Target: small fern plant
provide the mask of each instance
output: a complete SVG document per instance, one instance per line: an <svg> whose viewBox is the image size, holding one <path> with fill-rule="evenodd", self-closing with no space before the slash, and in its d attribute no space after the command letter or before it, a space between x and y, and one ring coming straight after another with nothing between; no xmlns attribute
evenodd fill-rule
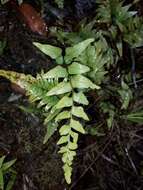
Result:
<svg viewBox="0 0 143 190"><path fill-rule="evenodd" d="M76 150L78 147L78 137L80 133L85 135L85 131L83 126L85 121L90 120L84 110L84 106L89 104L85 94L88 90L93 89L99 89L100 87L93 83L86 75L91 69L87 66L80 63L80 57L89 46L94 42L94 38L90 38L81 42L77 44L72 47L67 47L64 52L64 56L61 48L35 42L34 45L41 50L41 51L55 60L56 66L52 69L45 73L39 75L35 78L30 75L26 75L10 71L0 70L0 76L3 76L11 80L12 82L17 84L26 90L29 97L30 101L36 102L38 106L44 109L44 113L45 119L44 123L47 125L47 132L45 136L44 143L48 142L47 141L59 126L60 139L57 143L60 147L59 153L62 153L63 168L66 181L69 185L71 182L72 168L73 160L76 155Z"/></svg>
<svg viewBox="0 0 143 190"><path fill-rule="evenodd" d="M88 104L88 101L84 93L87 89L99 89L99 87L86 77L83 75L91 70L88 66L80 64L81 63L77 61L79 57L94 40L95 39L88 39L72 47L65 48L65 54L66 55L62 56L62 50L57 47L52 47L48 45L43 45L39 43L35 43L33 44L43 52L56 60L56 64L61 64L57 66L44 75L43 74L43 78L50 80L50 79L54 80L58 79L59 83L45 94L50 97L55 96L59 98L56 104L52 106L50 112L54 114L54 118L55 123L59 123L61 126L59 130L60 136L61 136L57 144L61 146L59 151L62 155L62 160L64 164L63 167L65 178L68 184L72 183L71 182L72 166L73 160L76 155L76 150L78 146L78 134L80 133L84 134L85 132L84 128L82 124L81 119L86 121L90 120L84 110L83 106ZM55 111L60 110L60 113Z"/></svg>

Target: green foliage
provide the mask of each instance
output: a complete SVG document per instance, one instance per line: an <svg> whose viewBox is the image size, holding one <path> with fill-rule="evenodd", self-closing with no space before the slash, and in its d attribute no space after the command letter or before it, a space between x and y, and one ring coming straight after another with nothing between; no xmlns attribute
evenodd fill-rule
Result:
<svg viewBox="0 0 143 190"><path fill-rule="evenodd" d="M123 6L123 1L117 0L104 0L101 2L102 1L97 1L98 4L99 2L98 14L97 12L97 17L100 21L101 22L111 24L117 25L120 29L122 32L123 30L123 29L126 24L127 20L136 14L137 13L133 11L129 11L131 4Z"/></svg>
<svg viewBox="0 0 143 190"><path fill-rule="evenodd" d="M65 48L65 56L63 57L61 56L63 62L61 66L57 66L53 69L43 75L43 78L56 80L60 78L60 82L52 88L45 94L49 97L56 97L58 101L54 101L54 103L51 107L50 114L54 114L53 120L61 126L59 131L61 136L57 144L61 146L59 153L63 153L62 160L64 164L63 168L65 177L68 184L71 184L72 165L73 160L76 155L76 150L78 146L78 133L85 133L83 126L80 121L80 119L87 121L89 120L87 115L84 110L83 106L88 104L88 100L84 94L84 91L90 89L99 89L99 87L86 77L85 78L84 74L90 71L90 68L81 64L80 63L80 59L81 54L85 52L88 47L95 39L88 39L79 43L72 47ZM46 52L46 46L38 43L34 43L41 51ZM53 48L47 54L51 57ZM51 120L46 118L46 122L50 122ZM57 57L55 55L55 60ZM57 54L59 56L58 51Z"/></svg>
<svg viewBox="0 0 143 190"><path fill-rule="evenodd" d="M48 44L42 45L39 43L35 42L34 45L40 49L41 51L47 55L48 55L53 59L55 59L59 57L60 55L61 57L62 50L60 48L56 47L53 46Z"/></svg>
<svg viewBox="0 0 143 190"><path fill-rule="evenodd" d="M131 45L132 46L138 46L141 44L143 35L143 31L142 29L143 27L142 22L142 18L139 18L136 11L130 11L132 4L124 5L123 1L117 0L104 0L101 2L102 1L97 1L99 5L98 9L97 10L97 14L96 18L98 22L98 23L106 25L106 26L109 30L105 31L106 35L110 36L114 39L119 42L121 39L125 41Z"/></svg>
<svg viewBox="0 0 143 190"><path fill-rule="evenodd" d="M11 168L16 161L16 159L6 162L4 162L4 161L6 157L7 156L2 156L0 159L0 189L3 190L11 190L15 180L16 176L16 174L14 170L11 169L13 168ZM6 186L5 183L5 176L6 174L10 174L11 176Z"/></svg>
<svg viewBox="0 0 143 190"><path fill-rule="evenodd" d="M106 71L105 70L105 66L111 65L113 62L113 57L111 48L108 48L108 45L105 39L102 35L100 35L97 40L98 41L95 41L93 45L88 46L85 53L82 54L82 56L80 56L80 61L81 63L86 65L93 69L88 73L88 76L98 84L102 84L101 83L104 78L104 75L108 72ZM91 58L92 56L92 60Z"/></svg>
<svg viewBox="0 0 143 190"><path fill-rule="evenodd" d="M80 22L76 29L77 32L64 32L60 29L56 28L53 28L51 32L57 36L58 40L62 42L62 43L75 44L90 37L90 38L94 38L98 40L100 37L100 41L102 38L103 47L104 47L105 44L105 51L107 51L108 56L106 56L112 58L112 63L117 61L121 56L122 58L123 45L123 41L124 41L130 45L130 46L135 47L141 46L143 42L143 19L137 15L137 11L131 11L130 9L132 8L132 4L124 5L124 2L120 0L106 0L100 1L100 0L95 2L97 2L97 9L96 11L97 13L95 17L92 21L87 23L86 19ZM101 53L103 49L103 48L102 48ZM103 40L104 37L104 42Z"/></svg>
<svg viewBox="0 0 143 190"><path fill-rule="evenodd" d="M136 17L129 19L126 25L126 27L124 31L124 41L128 43L133 47L137 47L142 46L143 38L143 21L141 17L140 19L137 15Z"/></svg>
<svg viewBox="0 0 143 190"><path fill-rule="evenodd" d="M58 6L59 8L63 8L64 6L64 0L54 0L54 1Z"/></svg>
<svg viewBox="0 0 143 190"><path fill-rule="evenodd" d="M143 110L141 110L134 112L130 113L123 117L126 119L126 120L137 123L142 124L143 124Z"/></svg>
<svg viewBox="0 0 143 190"><path fill-rule="evenodd" d="M10 1L11 0L2 0L0 1L2 5L3 4L4 4ZM24 0L17 0L17 1L20 5L23 1Z"/></svg>
<svg viewBox="0 0 143 190"><path fill-rule="evenodd" d="M127 109L129 105L129 103L132 98L132 92L127 84L122 80L121 85L121 87L118 91L119 95L120 94L122 105L121 109Z"/></svg>
<svg viewBox="0 0 143 190"><path fill-rule="evenodd" d="M116 110L114 105L109 102L105 101L104 103L104 101L100 103L100 107L103 113L106 114L107 114L106 123L107 121L107 126L110 130L113 125L115 114Z"/></svg>
<svg viewBox="0 0 143 190"><path fill-rule="evenodd" d="M56 47L37 43L34 43L34 45L49 56L55 59L58 65L46 73L41 73L35 78L29 75L26 75L10 71L1 70L0 75L5 77L9 79L14 83L18 84L22 88L26 89L30 102L36 102L37 106L43 110L42 112L45 118L44 123L47 127L47 132L44 139L44 144L52 136L57 129L58 126L60 126L59 132L61 136L57 144L62 146L61 147L59 152L63 154L62 158L63 164L64 162L63 168L66 180L69 185L71 183L72 167L73 160L76 155L76 150L78 146L78 139L79 133L85 134L85 130L83 126L83 121L81 124L80 120L86 121L90 120L84 110L84 105L88 105L88 101L84 93L91 89L99 89L101 88L84 75L90 71L90 67L85 65L81 64L81 58L86 52L91 43L94 43L94 39L90 38L79 43L71 47L65 48L65 54L63 57L61 49Z"/></svg>
<svg viewBox="0 0 143 190"><path fill-rule="evenodd" d="M8 0L1 0L1 4L5 4L6 3L10 1Z"/></svg>
<svg viewBox="0 0 143 190"><path fill-rule="evenodd" d="M132 48L141 46L143 42L143 22L142 18L138 16L136 11L132 11L132 4L126 4L120 0L105 0L101 1L97 1L97 13L95 17L92 21L87 23L85 19L79 23L79 24L76 28L76 32L63 32L60 28L55 28L51 31L57 36L57 39L63 43L68 44L75 44L80 42L90 37L95 38L95 42L89 45L83 54L79 58L81 64L85 65L91 68L90 72L86 73L86 76L99 85L102 85L106 88L100 89L97 93L100 98L100 102L99 107L100 111L105 114L106 122L108 127L111 128L114 124L114 120L119 119L120 112L129 109L130 103L133 99L133 91L128 84L133 80L125 80L128 74L127 71L121 71L119 75L119 79L118 84L112 82L112 78L110 72L114 72L115 76L118 71L117 63L123 59L123 47L125 42ZM117 102L118 108L112 101L112 99Z"/></svg>

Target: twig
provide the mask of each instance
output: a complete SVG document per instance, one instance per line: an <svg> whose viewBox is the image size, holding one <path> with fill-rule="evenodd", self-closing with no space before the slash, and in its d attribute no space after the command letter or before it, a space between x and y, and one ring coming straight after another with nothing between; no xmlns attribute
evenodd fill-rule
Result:
<svg viewBox="0 0 143 190"><path fill-rule="evenodd" d="M126 156L127 156L130 163L133 169L136 174L137 176L138 174L138 173L134 163L133 162L133 161L130 156L128 152L128 149L126 147L125 150Z"/></svg>

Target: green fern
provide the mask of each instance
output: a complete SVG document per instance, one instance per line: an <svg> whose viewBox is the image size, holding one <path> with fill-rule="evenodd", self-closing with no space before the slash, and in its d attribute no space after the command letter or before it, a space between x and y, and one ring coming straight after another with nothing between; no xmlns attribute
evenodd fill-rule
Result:
<svg viewBox="0 0 143 190"><path fill-rule="evenodd" d="M81 119L85 120L89 120L88 117L83 108L83 106L88 104L88 100L84 94L84 91L90 89L99 89L99 87L93 83L87 78L83 75L91 70L90 68L84 65L80 64L78 59L83 52L85 52L88 47L95 39L88 39L72 47L65 48L65 57L60 56L56 56L57 63L63 59L63 66L58 66L48 72L44 75L46 79L53 79L60 78L61 81L54 87L48 91L47 96L51 97L55 96L59 98L59 100L56 104L52 106L51 112L54 113L58 112L54 116L54 121L60 125L62 123L59 131L61 136L57 144L61 146L59 153L63 153L62 160L64 164L63 168L65 177L68 184L71 184L72 166L73 160L76 155L76 150L78 146L78 133L85 133L83 126L79 120ZM37 47L45 53L50 56L55 52L54 49L51 53L46 51L48 46L49 45L43 45L38 43L34 43Z"/></svg>
<svg viewBox="0 0 143 190"><path fill-rule="evenodd" d="M127 20L136 14L138 12L130 11L129 10L132 4L129 4L125 6L123 5L123 1L117 0L103 0L102 2L99 0L96 2L99 4L99 8L97 10L97 20L98 18L100 22L105 23L116 25L121 29L122 32L124 25L126 25Z"/></svg>
<svg viewBox="0 0 143 190"><path fill-rule="evenodd" d="M62 51L60 48L45 44L35 43L33 44L47 55L56 60L57 64L60 64L46 73L43 73L35 78L30 75L26 75L18 73L12 71L8 71L0 70L0 76L4 76L10 80L26 90L28 95L31 102L36 102L38 108L42 108L44 111L45 120L44 122L47 126L47 132L44 139L44 143L48 142L47 141L55 131L59 125L60 127L59 132L61 136L57 144L62 146L59 151L62 155L63 167L65 178L68 184L71 184L72 166L73 160L76 155L76 150L78 146L78 139L79 133L85 134L85 131L83 125L80 121L81 119L87 121L89 120L87 115L84 110L84 106L88 105L88 101L84 93L90 89L99 89L100 87L95 84L89 79L84 75L90 71L90 67L84 65L80 59L80 56L85 53L92 43L94 43L94 38L90 38L77 44L72 47L65 48L65 57L62 56Z"/></svg>
<svg viewBox="0 0 143 190"><path fill-rule="evenodd" d="M130 18L126 24L126 27L124 31L124 37L123 35L124 41L125 41L133 47L137 47L142 46L143 42L143 19L139 17L135 16L137 17L131 18Z"/></svg>
<svg viewBox="0 0 143 190"><path fill-rule="evenodd" d="M113 55L112 48L109 47L107 42L105 38L104 38L102 34L98 35L99 36L98 39L91 45L89 45L85 52L79 57L79 61L83 64L88 66L92 69L91 70L87 75L89 77L97 84L101 84L105 77L104 76L109 72L105 70L105 67L108 67L113 64L114 60ZM91 58L92 56L92 60Z"/></svg>
<svg viewBox="0 0 143 190"><path fill-rule="evenodd" d="M97 10L97 14L96 19L98 22L98 23L106 25L106 29L108 29L104 32L111 38L111 37L117 41L117 40L121 40L121 38L128 43L133 46L137 46L141 45L142 41L143 33L142 31L143 27L143 19L137 16L137 11L130 11L132 4L124 5L123 4L124 1L118 0L105 0L101 2L100 0L97 2L99 6Z"/></svg>

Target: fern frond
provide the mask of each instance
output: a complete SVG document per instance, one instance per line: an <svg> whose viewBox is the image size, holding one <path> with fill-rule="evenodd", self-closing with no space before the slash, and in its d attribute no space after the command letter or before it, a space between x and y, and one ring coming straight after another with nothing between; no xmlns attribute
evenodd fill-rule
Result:
<svg viewBox="0 0 143 190"><path fill-rule="evenodd" d="M99 22L108 24L113 25L111 24L118 26L122 32L127 23L127 20L135 15L136 15L137 12L129 10L131 6L131 4L129 4L125 6L123 5L123 1L117 0L103 0L102 2L100 1L96 2L99 4L99 8L97 10L97 17L96 17Z"/></svg>
<svg viewBox="0 0 143 190"><path fill-rule="evenodd" d="M137 47L142 46L143 42L143 19L139 17L135 17L133 18L128 20L127 24L126 25L126 29L124 31L124 41L125 41L131 45L133 47Z"/></svg>
<svg viewBox="0 0 143 190"><path fill-rule="evenodd" d="M91 38L81 42L77 44L72 47L65 48L65 55L63 58L65 65L63 66L58 66L51 70L43 76L47 79L55 79L59 77L61 81L52 88L48 90L48 93L46 93L46 97L54 97L58 98L56 104L51 106L51 109L46 119L45 118L45 123L48 123L50 121L57 123L60 125L62 124L59 131L61 136L57 144L62 146L61 147L59 152L62 153L62 160L64 164L63 166L64 174L67 183L70 184L71 182L72 168L73 160L76 155L76 150L78 146L78 139L79 133L85 134L85 131L83 126L80 122L81 119L87 121L88 117L84 110L83 106L88 104L88 100L84 94L83 91L90 89L99 89L100 87L94 84L91 80L83 75L91 70L88 66L81 64L79 57L83 54L85 54L87 49L93 41L95 40ZM44 45L40 44L41 50L45 53ZM42 94L38 93L38 99ZM78 103L81 106L77 106Z"/></svg>
<svg viewBox="0 0 143 190"><path fill-rule="evenodd" d="M28 85L27 90L27 95L29 96L29 100L32 102L36 102L38 103L38 107L45 107L45 111L47 111L58 101L57 97L53 96L54 97L50 97L46 95L48 91L54 87L58 82L57 80L53 81L55 80L48 80L38 76L38 78L35 83Z"/></svg>
<svg viewBox="0 0 143 190"><path fill-rule="evenodd" d="M101 84L101 83L104 78L104 76L107 72L105 69L105 67L108 67L113 64L114 61L113 54L112 50L113 51L108 44L105 38L101 35L100 35L98 39L93 45L89 45L85 52L76 60L78 61L85 65L89 66L91 69L91 70L88 74L89 77L97 84ZM91 58L92 56L92 60Z"/></svg>

